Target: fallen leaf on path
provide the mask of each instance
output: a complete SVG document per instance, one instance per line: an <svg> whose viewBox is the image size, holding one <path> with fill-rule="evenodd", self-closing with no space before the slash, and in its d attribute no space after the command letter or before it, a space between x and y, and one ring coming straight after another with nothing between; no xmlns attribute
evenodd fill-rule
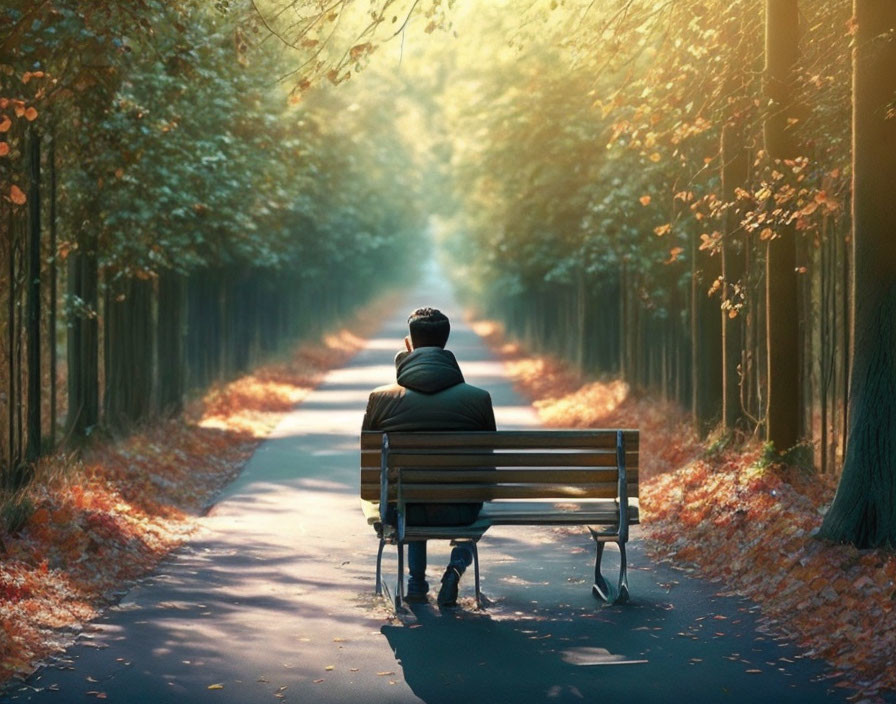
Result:
<svg viewBox="0 0 896 704"><path fill-rule="evenodd" d="M378 671L377 676L388 676L393 675L396 673L393 671L382 671L384 672L379 672Z"/></svg>
<svg viewBox="0 0 896 704"><path fill-rule="evenodd" d="M224 688L224 685L221 683L218 683L210 685L206 688L209 690L219 690Z"/></svg>

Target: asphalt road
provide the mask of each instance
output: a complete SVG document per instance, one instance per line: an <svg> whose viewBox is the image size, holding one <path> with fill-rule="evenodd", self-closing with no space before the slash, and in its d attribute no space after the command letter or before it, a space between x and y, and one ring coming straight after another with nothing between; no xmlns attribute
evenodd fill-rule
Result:
<svg viewBox="0 0 896 704"><path fill-rule="evenodd" d="M373 597L376 538L363 520L358 501L358 433L369 389L394 379L393 357L405 332L404 320L410 308L431 303L452 317L452 348L468 381L491 390L499 428L537 426L535 412L514 392L502 368L463 321L458 308L442 285L430 283L411 293L399 311L352 361L332 373L274 432L203 520L197 534L80 636L70 649L0 701L65 704L104 701L129 703L380 702L751 702L842 702L850 691L834 687L821 663L800 657L797 648L757 629L757 610L747 601L717 596L718 587L649 560L634 530L630 556L631 603L606 608L592 598L590 588L593 543L585 530L504 527L487 533L480 546L484 591L493 603L483 612L473 609L470 580L462 581L460 607L442 612L431 603L392 619L384 602ZM431 544L429 582L437 586L448 551L446 545ZM387 575L394 571L394 553L386 561Z"/></svg>

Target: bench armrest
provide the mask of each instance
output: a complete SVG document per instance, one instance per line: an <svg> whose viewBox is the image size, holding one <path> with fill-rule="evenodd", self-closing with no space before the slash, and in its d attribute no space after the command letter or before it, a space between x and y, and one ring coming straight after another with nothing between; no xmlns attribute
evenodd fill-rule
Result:
<svg viewBox="0 0 896 704"><path fill-rule="evenodd" d="M389 443L388 434L383 432L382 439L380 485L380 502L379 504L380 518L383 525L387 525L389 488L388 465Z"/></svg>
<svg viewBox="0 0 896 704"><path fill-rule="evenodd" d="M623 430L618 430L617 435L616 451L617 457L618 480L619 524L619 538L622 543L627 542L629 529L628 492L625 459L625 443Z"/></svg>

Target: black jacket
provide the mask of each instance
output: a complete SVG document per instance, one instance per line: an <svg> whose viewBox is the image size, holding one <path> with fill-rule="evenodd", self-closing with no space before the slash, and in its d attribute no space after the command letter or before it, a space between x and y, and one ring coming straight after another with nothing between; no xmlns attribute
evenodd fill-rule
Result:
<svg viewBox="0 0 896 704"><path fill-rule="evenodd" d="M491 398L487 391L465 383L462 373L453 354L438 347L421 347L408 354L404 353L397 356L397 383L376 388L370 395L362 426L362 430L399 431L449 431L454 430L477 431L495 431L496 427ZM460 525L474 522L482 504L420 504L408 506L408 524Z"/></svg>
<svg viewBox="0 0 896 704"><path fill-rule="evenodd" d="M455 357L450 351L435 347L421 347L408 354L399 356L397 360L397 383L376 388L370 395L363 423L363 430L397 431L453 430L473 430L494 431L496 427L490 395L485 390L466 384Z"/></svg>

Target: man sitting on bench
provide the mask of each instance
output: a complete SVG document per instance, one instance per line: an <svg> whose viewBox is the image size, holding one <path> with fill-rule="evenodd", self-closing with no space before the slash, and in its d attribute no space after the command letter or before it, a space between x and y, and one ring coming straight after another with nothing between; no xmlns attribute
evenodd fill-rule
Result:
<svg viewBox="0 0 896 704"><path fill-rule="evenodd" d="M406 349L396 355L397 383L376 388L370 395L361 430L390 432L397 431L496 431L492 400L487 391L465 383L461 371L453 354L444 348L450 332L450 321L440 310L426 307L413 310L408 320L409 334L404 340ZM412 504L408 506L407 525L467 525L476 520L481 504L444 504ZM472 561L472 550L461 542L453 548L437 599L440 606L456 606L459 578ZM408 568L409 574L407 602L426 602L429 587L425 577L426 565L426 541L416 541L408 543Z"/></svg>

